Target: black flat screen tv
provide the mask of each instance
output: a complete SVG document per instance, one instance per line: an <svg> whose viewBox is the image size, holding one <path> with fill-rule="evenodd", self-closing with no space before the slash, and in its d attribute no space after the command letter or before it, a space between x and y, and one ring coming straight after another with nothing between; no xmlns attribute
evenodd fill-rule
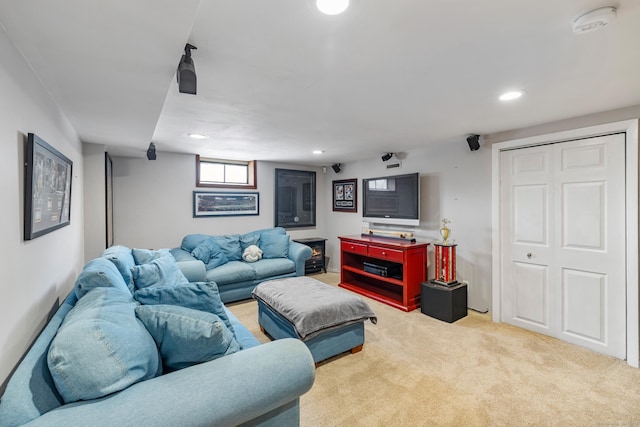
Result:
<svg viewBox="0 0 640 427"><path fill-rule="evenodd" d="M363 220L374 223L418 226L420 219L420 198L419 173L363 179Z"/></svg>

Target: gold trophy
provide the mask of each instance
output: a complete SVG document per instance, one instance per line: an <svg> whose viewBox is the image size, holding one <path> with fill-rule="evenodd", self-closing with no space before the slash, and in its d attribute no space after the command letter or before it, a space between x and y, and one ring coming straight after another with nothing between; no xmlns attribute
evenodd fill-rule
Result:
<svg viewBox="0 0 640 427"><path fill-rule="evenodd" d="M442 244L446 245L447 243L448 245L448 239L450 235L450 229L446 226L451 222L447 218L443 218L442 221L442 226L439 230L443 240L442 239Z"/></svg>

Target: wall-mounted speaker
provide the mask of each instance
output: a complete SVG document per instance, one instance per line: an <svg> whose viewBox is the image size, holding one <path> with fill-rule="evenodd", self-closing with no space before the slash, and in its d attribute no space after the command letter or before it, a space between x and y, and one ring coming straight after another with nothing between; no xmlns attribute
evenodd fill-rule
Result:
<svg viewBox="0 0 640 427"><path fill-rule="evenodd" d="M471 151L475 151L479 149L480 147L479 141L480 137L480 135L475 134L467 137L466 139L468 143L469 147Z"/></svg>
<svg viewBox="0 0 640 427"><path fill-rule="evenodd" d="M333 170L335 173L339 173L341 170L341 164L337 163L331 166Z"/></svg>
<svg viewBox="0 0 640 427"><path fill-rule="evenodd" d="M156 148L154 143L150 143L149 147L147 151L147 159L150 160L156 160Z"/></svg>

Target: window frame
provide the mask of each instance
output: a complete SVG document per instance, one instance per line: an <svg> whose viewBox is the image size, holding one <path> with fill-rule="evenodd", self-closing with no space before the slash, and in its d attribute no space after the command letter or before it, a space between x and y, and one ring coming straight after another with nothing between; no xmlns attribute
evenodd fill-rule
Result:
<svg viewBox="0 0 640 427"><path fill-rule="evenodd" d="M201 155L196 155L196 187L211 188L247 189L257 189L257 184L256 161L243 161L219 159L204 157L199 156ZM233 165L247 165L247 184L221 183L215 183L201 182L200 175L201 177L201 171L200 167L202 162L219 163Z"/></svg>

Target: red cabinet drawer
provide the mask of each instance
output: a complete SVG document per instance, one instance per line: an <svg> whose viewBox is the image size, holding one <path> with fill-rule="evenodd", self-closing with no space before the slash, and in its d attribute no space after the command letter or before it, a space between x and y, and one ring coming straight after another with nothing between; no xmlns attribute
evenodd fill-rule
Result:
<svg viewBox="0 0 640 427"><path fill-rule="evenodd" d="M370 245L369 248L368 255L380 259L385 259L391 261L402 263L403 261L403 251L391 249Z"/></svg>
<svg viewBox="0 0 640 427"><path fill-rule="evenodd" d="M344 241L342 242L341 243L341 250L343 251L350 252L363 255L367 255L367 245L365 244L354 243L352 242Z"/></svg>

